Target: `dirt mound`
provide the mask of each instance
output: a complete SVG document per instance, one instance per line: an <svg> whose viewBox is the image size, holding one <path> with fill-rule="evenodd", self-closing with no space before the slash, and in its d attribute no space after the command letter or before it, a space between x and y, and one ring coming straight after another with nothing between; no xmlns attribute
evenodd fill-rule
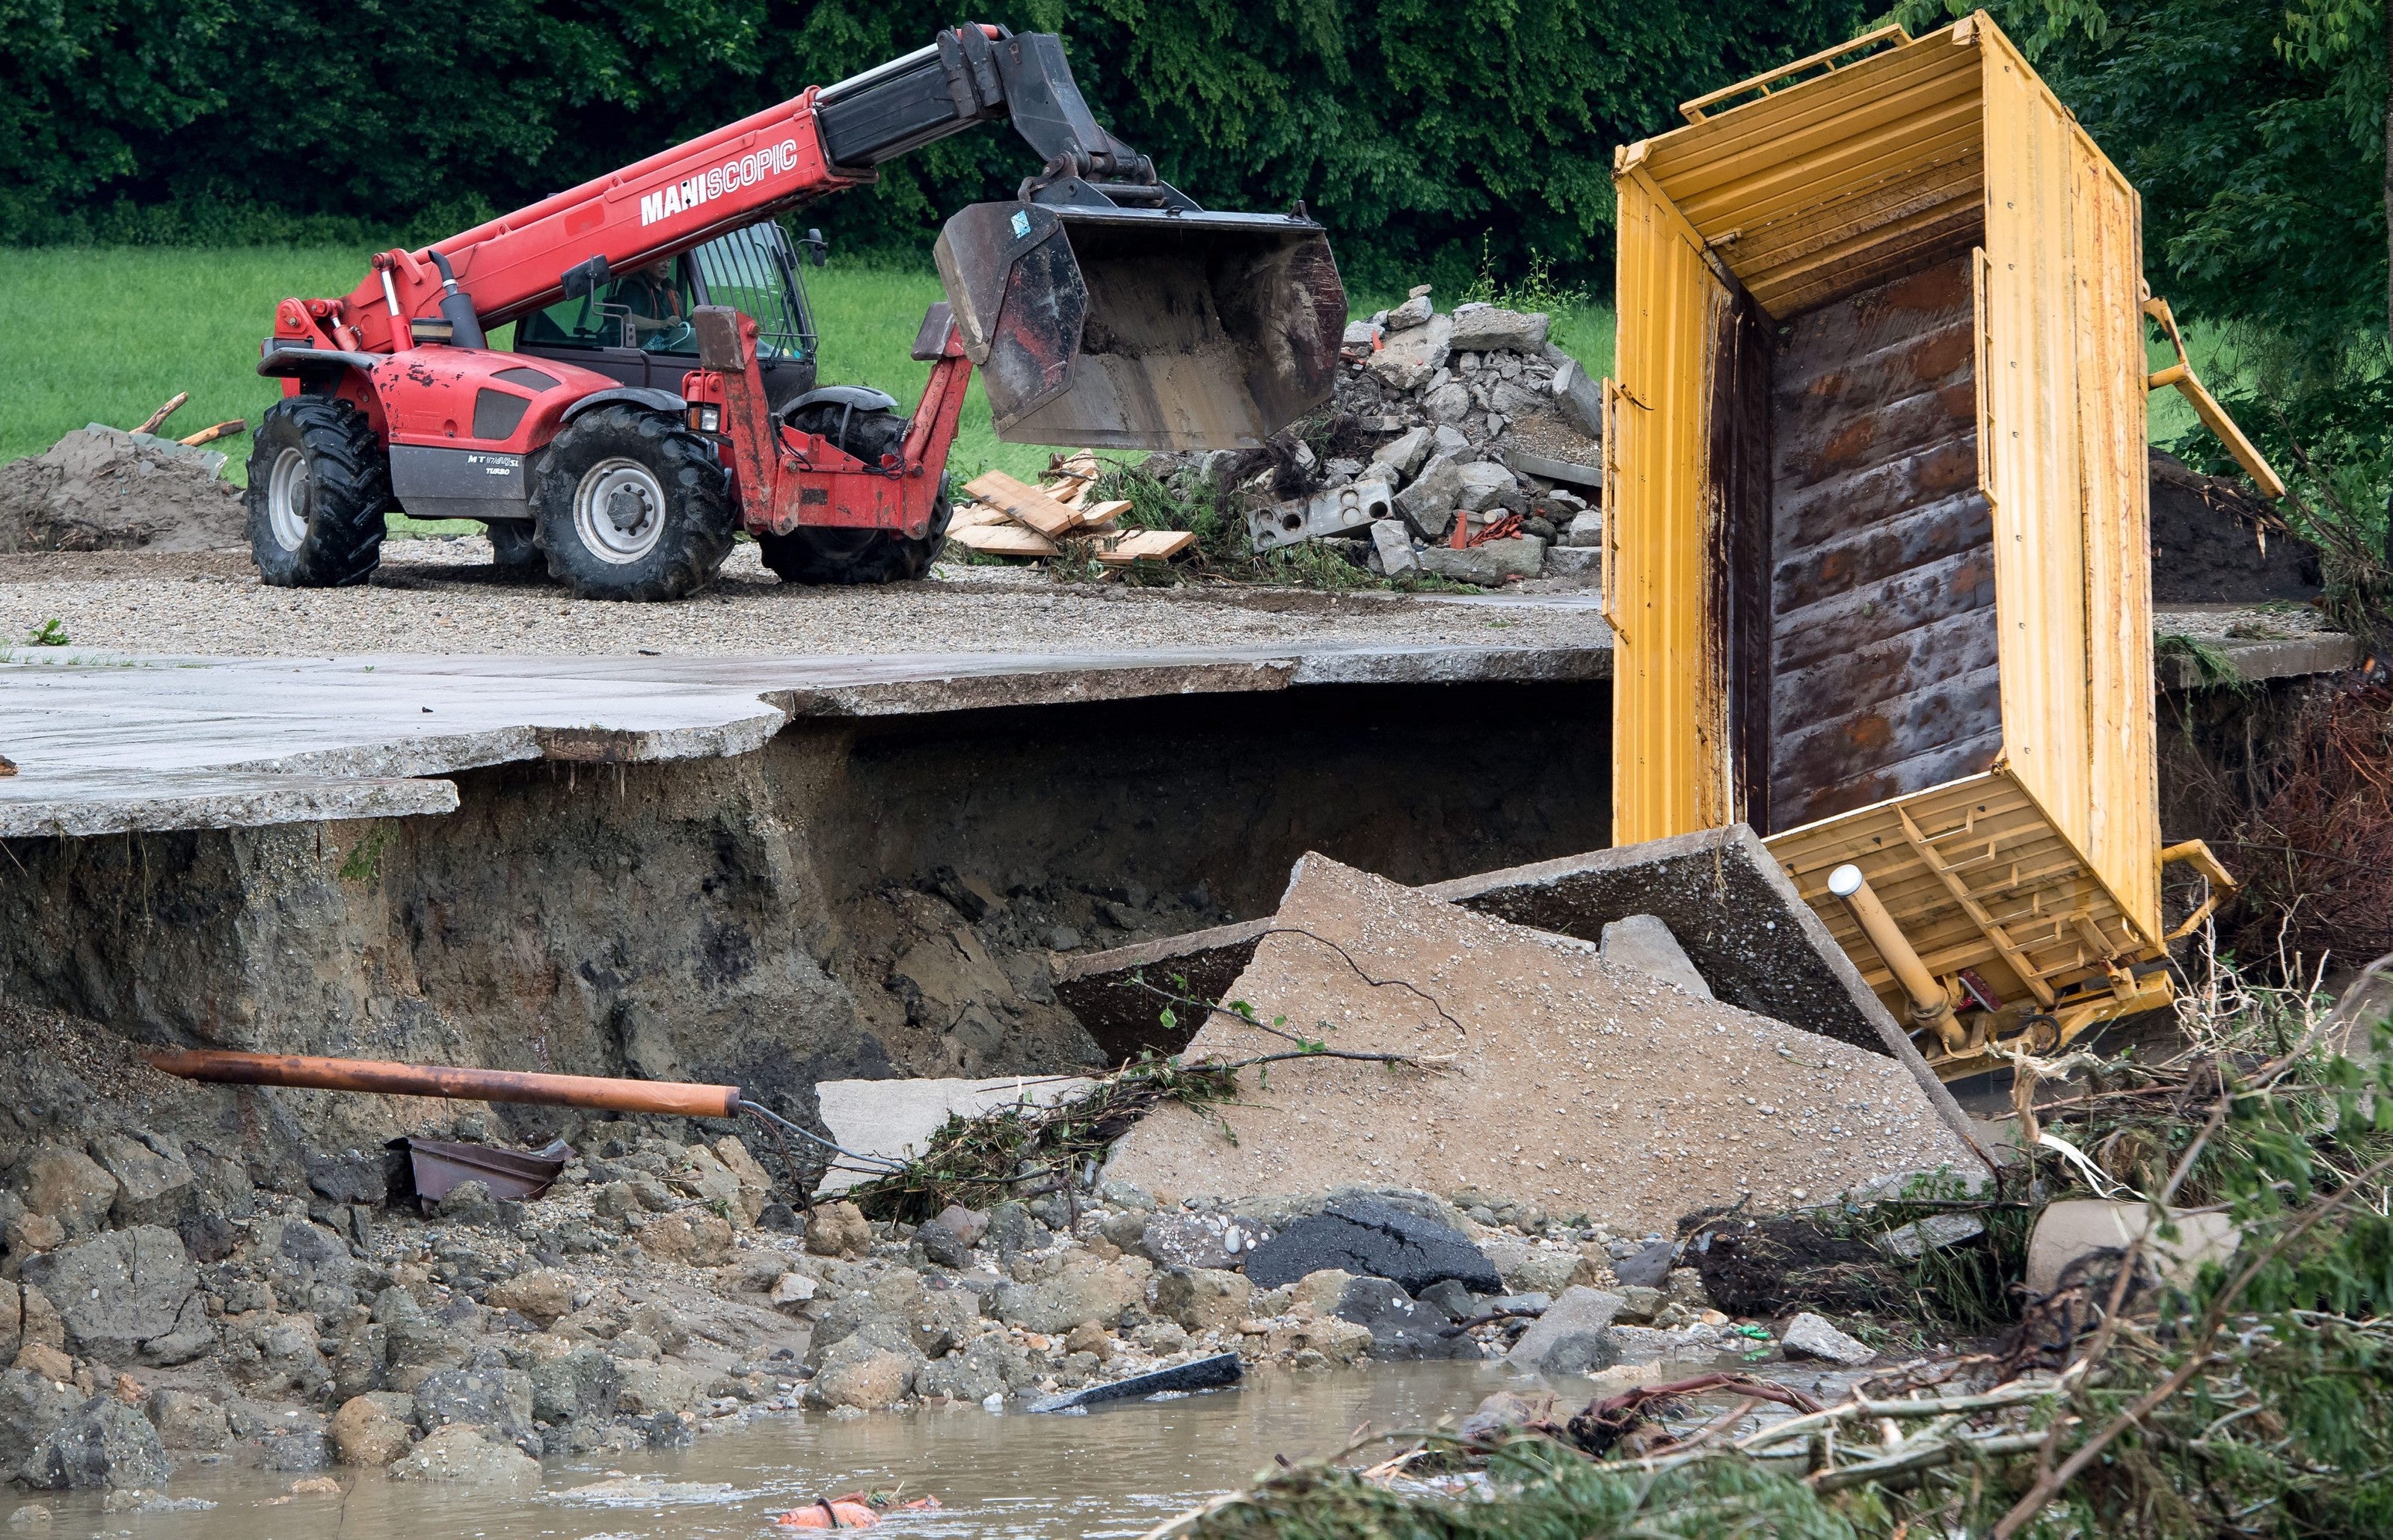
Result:
<svg viewBox="0 0 2393 1540"><path fill-rule="evenodd" d="M1775 1209L1902 1172L1976 1164L1895 1062L1676 988L1569 941L1469 911L1314 855L1304 856L1275 922L1230 997L1250 1002L1261 1026L1216 1013L1189 1045L1186 1057L1244 1058L1316 1040L1336 1051L1452 1057L1437 1071L1314 1057L1245 1074L1237 1104L1204 1112L1161 1107L1118 1142L1105 1174L1153 1190L1234 1196L1313 1191L1342 1183L1510 1192L1638 1232L1667 1233L1680 1215L1749 1194L1758 1209Z"/></svg>
<svg viewBox="0 0 2393 1540"><path fill-rule="evenodd" d="M188 448L168 440L95 424L68 434L44 454L0 465L0 553L139 549L160 552L189 552L245 547L246 542L242 492L218 475L228 457L218 451Z"/></svg>
<svg viewBox="0 0 2393 1540"><path fill-rule="evenodd" d="M2321 593L2322 579L2318 550L2292 534L2276 510L2233 477L2204 476L2162 450L2150 453L2150 501L2153 599L2160 604L2235 603L2275 598L2307 600Z"/></svg>

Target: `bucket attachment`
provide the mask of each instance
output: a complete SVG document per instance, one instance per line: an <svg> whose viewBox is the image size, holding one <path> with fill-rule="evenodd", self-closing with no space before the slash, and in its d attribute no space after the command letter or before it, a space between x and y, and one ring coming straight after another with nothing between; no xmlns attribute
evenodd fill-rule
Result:
<svg viewBox="0 0 2393 1540"><path fill-rule="evenodd" d="M1023 202L971 205L946 223L935 254L970 357L984 373L998 436L1007 441L1090 448L1181 450L1249 448L1328 401L1346 320L1344 293L1325 230L1305 217L1181 209L1065 206Z"/></svg>

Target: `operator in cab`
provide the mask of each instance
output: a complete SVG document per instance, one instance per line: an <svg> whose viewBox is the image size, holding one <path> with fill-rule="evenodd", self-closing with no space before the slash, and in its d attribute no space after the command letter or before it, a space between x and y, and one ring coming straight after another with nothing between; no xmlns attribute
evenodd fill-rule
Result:
<svg viewBox="0 0 2393 1540"><path fill-rule="evenodd" d="M687 297L677 281L676 268L679 259L668 257L643 266L614 285L612 299L624 307L637 346L647 351L674 350L693 335Z"/></svg>

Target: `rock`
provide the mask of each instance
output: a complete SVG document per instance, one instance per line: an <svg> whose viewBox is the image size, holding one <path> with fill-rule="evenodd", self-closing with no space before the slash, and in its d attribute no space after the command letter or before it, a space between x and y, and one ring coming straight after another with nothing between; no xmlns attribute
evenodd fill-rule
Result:
<svg viewBox="0 0 2393 1540"><path fill-rule="evenodd" d="M1341 351L1357 356L1366 356L1374 349L1382 333L1382 326L1368 320L1349 321L1341 336Z"/></svg>
<svg viewBox="0 0 2393 1540"><path fill-rule="evenodd" d="M1450 381L1430 391L1422 399L1422 409L1434 424L1460 424L1471 411L1472 404L1468 389L1459 382Z"/></svg>
<svg viewBox="0 0 2393 1540"><path fill-rule="evenodd" d="M1517 1259L1509 1261L1489 1249L1488 1254L1497 1264L1508 1290L1516 1295L1531 1294L1560 1295L1571 1286L1581 1268L1583 1259L1577 1252L1528 1246Z"/></svg>
<svg viewBox="0 0 2393 1540"><path fill-rule="evenodd" d="M1418 554L1421 568L1435 575L1484 587L1499 587L1509 579L1536 577L1542 567L1544 542L1531 536L1503 538L1458 551L1434 545Z"/></svg>
<svg viewBox="0 0 2393 1540"><path fill-rule="evenodd" d="M1385 576L1395 577L1419 570L1419 563L1410 532L1401 521L1394 519L1381 519L1374 522L1371 529L1374 550L1380 563L1380 569Z"/></svg>
<svg viewBox="0 0 2393 1540"><path fill-rule="evenodd" d="M1102 1263L1092 1259L1075 1258L1059 1275L1027 1284L1008 1283L996 1289L994 1313L999 1319L1031 1331L1053 1335L1066 1332L1083 1322L1092 1321L1109 1326L1118 1322L1125 1311L1144 1305L1144 1278L1122 1262Z"/></svg>
<svg viewBox="0 0 2393 1540"><path fill-rule="evenodd" d="M85 1399L70 1385L21 1366L0 1372L0 1481L28 1473L34 1451L50 1433L65 1423Z"/></svg>
<svg viewBox="0 0 2393 1540"><path fill-rule="evenodd" d="M1545 554L1541 573L1545 578L1573 581L1582 586L1593 586L1602 577L1601 553L1598 549L1563 546L1550 546Z"/></svg>
<svg viewBox="0 0 2393 1540"><path fill-rule="evenodd" d="M252 1229L246 1253L255 1266L269 1276L276 1299L285 1312L345 1309L357 1299L353 1286L358 1269L347 1240L327 1228L303 1220L274 1219L258 1221Z"/></svg>
<svg viewBox="0 0 2393 1540"><path fill-rule="evenodd" d="M1508 1361L1521 1367L1544 1372L1545 1361L1568 1339L1604 1333L1613 1324L1625 1302L1621 1295L1583 1286L1569 1287L1524 1331L1507 1355ZM1585 1373L1589 1361L1582 1356L1572 1368L1550 1371L1560 1373ZM1594 1367L1606 1367L1619 1359L1617 1350L1607 1345L1611 1357Z"/></svg>
<svg viewBox="0 0 2393 1540"><path fill-rule="evenodd" d="M817 1281L799 1272L783 1272L774 1283L768 1294L768 1301L774 1309L787 1314L794 1314L816 1297L817 1286Z"/></svg>
<svg viewBox="0 0 2393 1540"><path fill-rule="evenodd" d="M46 1380L62 1383L71 1381L73 1376L73 1363L63 1351L39 1342L28 1342L21 1346L13 1362L13 1367L33 1374Z"/></svg>
<svg viewBox="0 0 2393 1540"><path fill-rule="evenodd" d="M1254 1251L1246 1263L1247 1275L1256 1286L1271 1289L1323 1269L1340 1269L1357 1275L1390 1278L1413 1295L1443 1279L1455 1278L1475 1292L1498 1293L1502 1282L1488 1259L1459 1232L1375 1199L1342 1199L1328 1206L1319 1214L1297 1220Z"/></svg>
<svg viewBox="0 0 2393 1540"><path fill-rule="evenodd" d="M1696 1312L1714 1308L1716 1302L1709 1294L1701 1272L1693 1266L1684 1266L1672 1269L1666 1278L1664 1288L1670 1300Z"/></svg>
<svg viewBox="0 0 2393 1540"><path fill-rule="evenodd" d="M1368 1327L1372 1337L1371 1356L1382 1362L1482 1358L1480 1346L1466 1334L1444 1335L1451 1322L1445 1311L1418 1301L1392 1280L1371 1277L1353 1279L1343 1289L1332 1312L1338 1318Z"/></svg>
<svg viewBox="0 0 2393 1540"><path fill-rule="evenodd" d="M539 1420L554 1424L602 1420L613 1414L622 1378L618 1361L599 1347L584 1346L541 1362L529 1371L532 1399L532 1415Z"/></svg>
<svg viewBox="0 0 2393 1540"><path fill-rule="evenodd" d="M1468 1288L1457 1280L1448 1279L1431 1286L1417 1296L1419 1301L1437 1310L1452 1322L1459 1323L1472 1318L1480 1312L1476 1299Z"/></svg>
<svg viewBox="0 0 2393 1540"><path fill-rule="evenodd" d="M935 1221L951 1233L968 1247L977 1247L988 1233L990 1220L988 1213L951 1204L941 1209Z"/></svg>
<svg viewBox="0 0 2393 1540"><path fill-rule="evenodd" d="M302 1157L302 1167L309 1188L334 1204L379 1206L388 1198L391 1163L383 1152L367 1153L353 1150L336 1156L309 1154Z"/></svg>
<svg viewBox="0 0 2393 1540"><path fill-rule="evenodd" d="M1486 1396L1457 1429L1457 1438L1466 1444L1492 1445L1508 1433L1533 1421L1542 1420L1551 1414L1550 1399L1528 1397L1514 1391L1497 1391Z"/></svg>
<svg viewBox="0 0 2393 1540"><path fill-rule="evenodd" d="M806 1252L817 1256L854 1259L869 1254L872 1239L871 1223L853 1203L842 1201L817 1207L809 1220L804 1239Z"/></svg>
<svg viewBox="0 0 2393 1540"><path fill-rule="evenodd" d="M1650 914L1635 914L1604 924L1602 933L1602 956L1606 961L1639 970L1698 998L1712 999L1714 994L1664 920Z"/></svg>
<svg viewBox="0 0 2393 1540"><path fill-rule="evenodd" d="M774 1185L771 1176L737 1135L726 1135L713 1145L713 1154L737 1181L739 1187L738 1211L748 1226L757 1225L765 1208L771 1204Z"/></svg>
<svg viewBox="0 0 2393 1540"><path fill-rule="evenodd" d="M1274 1325L1262 1339L1262 1351L1276 1359L1293 1360L1301 1368L1352 1364L1373 1348L1375 1342L1369 1328L1309 1308L1298 1312L1289 1323Z"/></svg>
<svg viewBox="0 0 2393 1540"><path fill-rule="evenodd" d="M1781 1334L1781 1345L1788 1359L1810 1359L1829 1362L1851 1367L1870 1363L1876 1355L1875 1351L1833 1326L1827 1320L1812 1312L1801 1312L1792 1319Z"/></svg>
<svg viewBox="0 0 2393 1540"><path fill-rule="evenodd" d="M804 1394L808 1404L828 1409L845 1406L872 1411L892 1406L913 1392L925 1362L906 1339L902 1329L877 1323L864 1326L831 1347L825 1354Z"/></svg>
<svg viewBox="0 0 2393 1540"><path fill-rule="evenodd" d="M1386 385L1400 391L1415 391L1447 363L1453 323L1449 317L1433 316L1419 326L1385 334L1381 348L1365 363L1366 369Z"/></svg>
<svg viewBox="0 0 2393 1540"><path fill-rule="evenodd" d="M515 1311L543 1329L572 1312L576 1281L571 1274L559 1268L533 1269L492 1286L484 1300L491 1309Z"/></svg>
<svg viewBox="0 0 2393 1540"><path fill-rule="evenodd" d="M193 1197L195 1175L174 1145L155 1135L104 1133L91 1142L90 1150L99 1164L119 1185L110 1211L112 1221L119 1227L151 1224L174 1226Z"/></svg>
<svg viewBox="0 0 2393 1540"><path fill-rule="evenodd" d="M961 1271L973 1266L973 1248L944 1224L935 1219L925 1222L917 1229L914 1239L929 1261L942 1267Z"/></svg>
<svg viewBox="0 0 2393 1540"><path fill-rule="evenodd" d="M1217 1213L1161 1213L1144 1222L1139 1247L1155 1261L1166 1266L1215 1271L1239 1268L1256 1245L1266 1239L1271 1232L1257 1222Z"/></svg>
<svg viewBox="0 0 2393 1540"><path fill-rule="evenodd" d="M1428 458L1433 444L1432 435L1429 427L1416 427L1381 445L1373 453L1371 463L1388 469L1392 479L1401 483L1416 476Z"/></svg>
<svg viewBox="0 0 2393 1540"><path fill-rule="evenodd" d="M486 1428L498 1436L517 1443L533 1436L534 1392L530 1375L519 1370L464 1368L433 1372L419 1382L412 1398L412 1420L418 1429L428 1434L445 1426L466 1425Z"/></svg>
<svg viewBox="0 0 2393 1540"><path fill-rule="evenodd" d="M199 1282L178 1234L151 1224L103 1234L79 1244L26 1260L20 1276L57 1302L70 1349L80 1355L112 1364L134 1362L145 1342L173 1333Z"/></svg>
<svg viewBox="0 0 2393 1540"><path fill-rule="evenodd" d="M498 1211L487 1184L476 1180L467 1180L458 1183L438 1199L434 1207L439 1219L453 1224L471 1226L487 1225L498 1218Z"/></svg>
<svg viewBox="0 0 2393 1540"><path fill-rule="evenodd" d="M1550 317L1543 312L1523 313L1482 304L1458 305L1453 314L1449 345L1456 352L1482 352L1501 351L1534 354L1543 349L1550 325Z"/></svg>
<svg viewBox="0 0 2393 1540"><path fill-rule="evenodd" d="M223 1365L229 1377L259 1397L310 1397L332 1380L331 1371L317 1346L320 1336L311 1319L259 1312L225 1325Z"/></svg>
<svg viewBox="0 0 2393 1540"><path fill-rule="evenodd" d="M1435 310L1431 297L1428 294L1418 294L1385 313L1382 323L1385 332L1391 333L1425 326L1431 320Z"/></svg>
<svg viewBox="0 0 2393 1540"><path fill-rule="evenodd" d="M51 1249L62 1245L67 1237L65 1228L59 1221L47 1216L21 1213L0 1226L0 1245L10 1257L22 1258Z"/></svg>
<svg viewBox="0 0 2393 1540"><path fill-rule="evenodd" d="M1032 1414L1049 1414L1069 1411L1112 1401L1136 1399L1169 1393L1183 1394L1238 1384L1244 1373L1237 1352L1220 1353L1037 1402L1026 1409Z"/></svg>
<svg viewBox="0 0 2393 1540"><path fill-rule="evenodd" d="M1508 467L1488 461L1477 461L1458 466L1460 487L1456 505L1458 510L1481 514L1498 507L1514 507L1524 504L1516 476Z"/></svg>
<svg viewBox="0 0 2393 1540"><path fill-rule="evenodd" d="M1615 1276L1621 1285L1658 1288L1667 1279L1677 1253L1675 1242L1655 1241L1627 1257L1616 1259L1614 1265Z"/></svg>
<svg viewBox="0 0 2393 1540"><path fill-rule="evenodd" d="M55 1490L69 1489L157 1487L166 1483L172 1469L157 1429L147 1418L112 1396L94 1396L42 1439L27 1463L25 1474L30 1484Z"/></svg>
<svg viewBox="0 0 2393 1540"><path fill-rule="evenodd" d="M1601 441L1602 431L1602 403L1601 384L1576 359L1565 359L1556 370L1550 388L1563 418L1568 424L1589 437Z"/></svg>
<svg viewBox="0 0 2393 1540"><path fill-rule="evenodd" d="M1603 545L1603 516L1591 508L1585 513L1572 515L1569 526L1563 530L1562 543L1566 546L1592 551L1601 550Z"/></svg>
<svg viewBox="0 0 2393 1540"><path fill-rule="evenodd" d="M28 1282L20 1284L21 1352L23 1348L40 1347L63 1352L66 1340L65 1327L61 1317L46 1294L39 1287Z"/></svg>
<svg viewBox="0 0 2393 1540"><path fill-rule="evenodd" d="M57 1220L69 1239L88 1234L101 1229L120 1190L115 1179L79 1150L52 1145L43 1147L25 1164L21 1175L21 1196L28 1213Z"/></svg>
<svg viewBox="0 0 2393 1540"><path fill-rule="evenodd" d="M326 1432L343 1466L375 1468L389 1466L405 1455L412 1444L413 1435L407 1422L370 1394L361 1394L346 1401L331 1420Z"/></svg>
<svg viewBox="0 0 2393 1540"><path fill-rule="evenodd" d="M187 1390L163 1388L149 1396L146 1412L167 1449L214 1451L228 1448L232 1437L227 1414L222 1404L203 1395Z"/></svg>
<svg viewBox="0 0 2393 1540"><path fill-rule="evenodd" d="M1009 1201L996 1205L990 1211L987 1243L995 1247L1001 1261L1009 1265L1021 1252L1042 1249L1052 1239L1050 1233L1021 1202Z"/></svg>
<svg viewBox="0 0 2393 1540"><path fill-rule="evenodd" d="M0 1363L11 1362L23 1343L22 1298L20 1286L12 1280L0 1280Z"/></svg>
<svg viewBox="0 0 2393 1540"><path fill-rule="evenodd" d="M1905 1260L1916 1260L1928 1250L1960 1244L1984 1233L1984 1224L1977 1216L1964 1212L1932 1216L1879 1235L1876 1243L1890 1255Z"/></svg>
<svg viewBox="0 0 2393 1540"><path fill-rule="evenodd" d="M672 1417L695 1408L704 1398L704 1384L696 1374L675 1364L618 1359L617 1365L620 1376L615 1409L619 1415L653 1417Z"/></svg>
<svg viewBox="0 0 2393 1540"><path fill-rule="evenodd" d="M1036 1377L1026 1351L1000 1333L988 1333L974 1339L961 1350L928 1364L918 1376L917 1390L924 1397L943 1395L962 1403L985 1402L991 1395L1002 1396L1032 1383Z"/></svg>
<svg viewBox="0 0 2393 1540"><path fill-rule="evenodd" d="M692 1146L672 1175L673 1187L725 1216L739 1215L745 1223L741 1187L738 1177L705 1146Z"/></svg>
<svg viewBox="0 0 2393 1540"><path fill-rule="evenodd" d="M50 1508L39 1504L22 1504L12 1509L7 1520L8 1526L13 1529L47 1531L53 1526L54 1517Z"/></svg>
<svg viewBox="0 0 2393 1540"><path fill-rule="evenodd" d="M2072 1199L2047 1205L2031 1233L2026 1260L2026 1285L2032 1295L2053 1293L2068 1265L2097 1251L2125 1248L2150 1226L2150 1210L2140 1204L2094 1199ZM2155 1233L2147 1241L2145 1254L2164 1283L2190 1284L2203 1261L2227 1261L2240 1246L2241 1232L2230 1215L2171 1210L2170 1218L2178 1238L2167 1241Z"/></svg>
<svg viewBox="0 0 2393 1540"><path fill-rule="evenodd" d="M1419 537L1432 542L1443 538L1450 526L1462 491L1461 464L1449 459L1434 463L1395 497L1394 506L1402 520Z"/></svg>
<svg viewBox="0 0 2393 1540"><path fill-rule="evenodd" d="M1648 1323L1669 1302L1660 1289L1646 1286L1628 1285L1619 1289L1623 1301L1617 1318L1624 1322L1641 1325Z"/></svg>
<svg viewBox="0 0 2393 1540"><path fill-rule="evenodd" d="M1569 1333L1553 1342L1536 1364L1539 1372L1549 1377L1589 1376L1617 1365L1623 1353L1615 1337L1608 1331Z"/></svg>
<svg viewBox="0 0 2393 1540"><path fill-rule="evenodd" d="M1232 1330L1246 1317L1254 1290L1251 1281L1236 1272L1180 1266L1166 1268L1155 1278L1154 1309L1192 1335L1210 1330Z"/></svg>
<svg viewBox="0 0 2393 1540"><path fill-rule="evenodd" d="M640 1246L650 1254L701 1269L720 1266L730 1258L735 1245L734 1233L728 1221L702 1209L686 1209L654 1216L636 1232Z"/></svg>
<svg viewBox="0 0 2393 1540"><path fill-rule="evenodd" d="M466 1483L524 1487L536 1486L540 1478L540 1464L508 1442L491 1440L472 1428L452 1426L430 1434L409 1454L389 1468L392 1480Z"/></svg>

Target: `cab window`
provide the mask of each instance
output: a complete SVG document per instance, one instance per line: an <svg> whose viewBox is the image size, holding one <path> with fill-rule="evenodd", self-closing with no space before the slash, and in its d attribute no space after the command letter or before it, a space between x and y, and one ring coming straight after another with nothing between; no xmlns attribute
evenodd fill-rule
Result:
<svg viewBox="0 0 2393 1540"><path fill-rule="evenodd" d="M698 303L687 257L663 259L616 276L583 296L565 300L526 319L519 340L526 345L634 348L650 353L696 354L697 345L690 317Z"/></svg>

